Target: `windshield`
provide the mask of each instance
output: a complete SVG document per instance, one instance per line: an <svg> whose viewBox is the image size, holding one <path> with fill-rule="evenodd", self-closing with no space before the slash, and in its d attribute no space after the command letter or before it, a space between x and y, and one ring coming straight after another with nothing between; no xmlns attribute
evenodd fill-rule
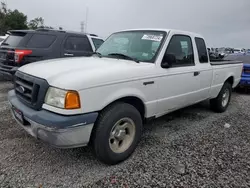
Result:
<svg viewBox="0 0 250 188"><path fill-rule="evenodd" d="M99 53L103 56L106 57L113 57L115 56L110 56L110 54L122 54L143 62L151 62L153 63L164 40L166 33L167 32L157 31L124 31L126 32L121 32L112 34L99 48L97 51Z"/></svg>

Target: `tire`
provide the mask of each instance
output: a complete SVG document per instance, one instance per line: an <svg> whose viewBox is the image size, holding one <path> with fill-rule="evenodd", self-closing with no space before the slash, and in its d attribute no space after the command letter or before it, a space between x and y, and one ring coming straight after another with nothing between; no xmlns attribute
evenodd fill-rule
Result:
<svg viewBox="0 0 250 188"><path fill-rule="evenodd" d="M215 99L211 99L210 102L211 109L216 112L220 113L225 112L228 107L229 104L231 99L232 90L232 86L229 82L225 82L220 92L216 98ZM225 94L228 95L228 100L225 99Z"/></svg>
<svg viewBox="0 0 250 188"><path fill-rule="evenodd" d="M106 164L113 165L121 162L125 160L133 153L139 142L141 137L142 131L142 119L140 114L138 110L133 106L129 104L125 103L118 102L111 105L104 109L100 114L94 128L93 132L93 136L91 140L94 151L96 155L99 160ZM127 127L124 129L120 127ZM124 140L121 139L124 137Z"/></svg>

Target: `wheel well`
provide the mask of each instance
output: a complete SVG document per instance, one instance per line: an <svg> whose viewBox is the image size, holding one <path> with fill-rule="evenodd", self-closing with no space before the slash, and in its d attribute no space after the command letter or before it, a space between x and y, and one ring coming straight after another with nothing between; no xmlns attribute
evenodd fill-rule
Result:
<svg viewBox="0 0 250 188"><path fill-rule="evenodd" d="M231 76L224 82L229 82L232 86L234 83L234 78L235 77Z"/></svg>
<svg viewBox="0 0 250 188"><path fill-rule="evenodd" d="M136 97L132 97L132 96L130 97L125 97L118 99L115 101L110 104L112 104L116 102L122 102L127 103L133 106L140 112L142 119L144 119L145 115L145 108L144 104L142 100Z"/></svg>
<svg viewBox="0 0 250 188"><path fill-rule="evenodd" d="M127 103L135 107L139 112L141 116L142 120L145 120L145 108L144 104L142 100L136 97L124 97L119 99L118 99L107 105L104 109L109 106L117 102L122 102ZM90 138L89 143L90 146L93 142L93 140L95 132L96 126L94 125L93 129L92 129Z"/></svg>

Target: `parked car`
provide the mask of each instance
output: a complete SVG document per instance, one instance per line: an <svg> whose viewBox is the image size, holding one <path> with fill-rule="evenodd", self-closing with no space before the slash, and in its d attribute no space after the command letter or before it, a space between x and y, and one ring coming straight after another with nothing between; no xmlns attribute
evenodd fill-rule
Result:
<svg viewBox="0 0 250 188"><path fill-rule="evenodd" d="M242 88L242 87L247 88L250 86L250 54L246 53L244 54L231 54L224 58L224 60L229 61L236 61L234 60L242 61L243 63L243 68L240 82L238 86Z"/></svg>
<svg viewBox="0 0 250 188"><path fill-rule="evenodd" d="M223 50L225 49L211 48L207 48L208 50L210 59L215 60L219 60L223 58L226 54L227 53Z"/></svg>
<svg viewBox="0 0 250 188"><path fill-rule="evenodd" d="M16 73L15 80L15 88L8 93L8 99L12 107L12 112L17 122L31 135L54 146L62 148L68 148L85 146L89 144L93 147L98 159L107 164L116 164L128 158L134 151L141 137L144 120L156 118L181 108L209 99L212 109L217 112L224 112L229 104L232 90L240 81L243 64L238 61L228 61L210 62L205 42L201 35L185 31L154 29L124 30L113 34L99 47L94 56L43 61L21 67Z"/></svg>
<svg viewBox="0 0 250 188"><path fill-rule="evenodd" d="M209 55L210 60L218 60L219 58L219 54L216 52L215 52L214 48L207 48Z"/></svg>
<svg viewBox="0 0 250 188"><path fill-rule="evenodd" d="M235 48L233 49L233 53L237 54L241 54L246 52L245 49Z"/></svg>
<svg viewBox="0 0 250 188"><path fill-rule="evenodd" d="M0 46L1 44L4 40L1 36L0 39Z"/></svg>
<svg viewBox="0 0 250 188"><path fill-rule="evenodd" d="M10 35L7 34L3 36L0 36L0 46L1 44L1 43Z"/></svg>
<svg viewBox="0 0 250 188"><path fill-rule="evenodd" d="M232 53L232 49L231 48L227 48L223 47L218 49L219 58L221 59L228 55Z"/></svg>
<svg viewBox="0 0 250 188"><path fill-rule="evenodd" d="M37 61L57 58L77 56L88 56L92 54L103 42L101 38L97 36L92 34L88 34L72 32L68 32L60 30L39 29L37 30L17 30L9 31L10 35L2 44L0 47L0 72L11 77L12 77L18 68L26 64L32 63Z"/></svg>

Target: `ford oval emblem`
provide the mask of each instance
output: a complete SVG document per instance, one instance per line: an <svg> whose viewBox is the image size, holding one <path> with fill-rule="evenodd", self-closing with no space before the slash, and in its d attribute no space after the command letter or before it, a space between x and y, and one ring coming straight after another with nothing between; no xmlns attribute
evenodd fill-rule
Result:
<svg viewBox="0 0 250 188"><path fill-rule="evenodd" d="M26 89L22 86L19 86L18 88L21 93L25 93Z"/></svg>

